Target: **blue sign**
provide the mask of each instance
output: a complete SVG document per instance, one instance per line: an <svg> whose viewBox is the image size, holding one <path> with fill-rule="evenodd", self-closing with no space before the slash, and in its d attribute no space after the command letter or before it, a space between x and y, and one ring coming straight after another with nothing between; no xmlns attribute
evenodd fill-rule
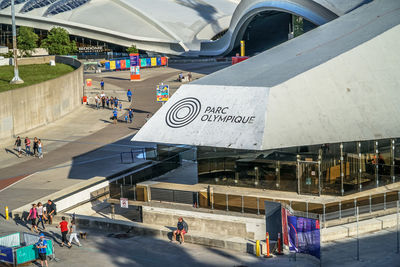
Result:
<svg viewBox="0 0 400 267"><path fill-rule="evenodd" d="M146 66L151 66L151 58L146 58Z"/></svg>
<svg viewBox="0 0 400 267"><path fill-rule="evenodd" d="M137 54L130 54L130 63L131 65L129 66L138 66L139 64L139 55Z"/></svg>
<svg viewBox="0 0 400 267"><path fill-rule="evenodd" d="M309 254L318 258L320 258L320 226L318 220L300 217L292 216L288 216L289 238L289 247L290 251L296 251L294 252Z"/></svg>
<svg viewBox="0 0 400 267"><path fill-rule="evenodd" d="M110 70L110 62L108 61L106 62L105 63L105 68L106 70Z"/></svg>
<svg viewBox="0 0 400 267"><path fill-rule="evenodd" d="M13 252L12 248L1 246L0 247L0 261L12 263L14 262Z"/></svg>

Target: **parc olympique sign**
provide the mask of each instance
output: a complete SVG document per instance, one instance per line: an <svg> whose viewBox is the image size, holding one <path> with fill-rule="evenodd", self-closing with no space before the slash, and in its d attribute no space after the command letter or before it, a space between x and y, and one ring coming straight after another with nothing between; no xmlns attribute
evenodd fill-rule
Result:
<svg viewBox="0 0 400 267"><path fill-rule="evenodd" d="M258 149L261 147L265 122L266 110L265 108L268 98L269 89L264 87L213 86L205 85L187 84L182 86L170 99L142 128L133 139L135 141L146 141L168 143L224 147L247 149ZM213 90L208 90L211 86Z"/></svg>

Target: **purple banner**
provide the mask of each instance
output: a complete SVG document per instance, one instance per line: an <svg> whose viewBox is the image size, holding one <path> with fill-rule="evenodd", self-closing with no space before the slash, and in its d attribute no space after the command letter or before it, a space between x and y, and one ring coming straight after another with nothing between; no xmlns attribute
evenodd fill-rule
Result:
<svg viewBox="0 0 400 267"><path fill-rule="evenodd" d="M289 247L290 251L296 251L294 252L309 254L318 258L320 258L320 226L318 220L300 217L292 216L288 216L289 238Z"/></svg>
<svg viewBox="0 0 400 267"><path fill-rule="evenodd" d="M139 64L139 55L131 54L130 55L130 63L131 65L129 66L138 66Z"/></svg>

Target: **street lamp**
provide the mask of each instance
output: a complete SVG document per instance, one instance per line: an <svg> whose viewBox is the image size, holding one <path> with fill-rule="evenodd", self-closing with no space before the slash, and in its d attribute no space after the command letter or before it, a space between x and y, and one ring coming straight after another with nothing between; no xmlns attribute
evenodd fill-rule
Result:
<svg viewBox="0 0 400 267"><path fill-rule="evenodd" d="M19 75L17 60L17 56L18 58L17 51L16 32L15 13L14 0L11 0L11 4L12 22L12 28L13 42L13 46L14 66L14 76L12 80L9 82L12 84L20 84L25 82L19 77Z"/></svg>

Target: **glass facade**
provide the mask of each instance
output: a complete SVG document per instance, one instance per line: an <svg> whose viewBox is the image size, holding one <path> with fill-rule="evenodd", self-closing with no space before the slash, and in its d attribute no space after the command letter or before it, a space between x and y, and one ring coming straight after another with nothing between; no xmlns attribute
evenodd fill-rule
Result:
<svg viewBox="0 0 400 267"><path fill-rule="evenodd" d="M263 151L254 151L204 147L198 147L197 152L199 183L247 187L295 192L302 194L319 195L323 194L332 195L344 195L362 191L400 181L400 138L327 144Z"/></svg>

